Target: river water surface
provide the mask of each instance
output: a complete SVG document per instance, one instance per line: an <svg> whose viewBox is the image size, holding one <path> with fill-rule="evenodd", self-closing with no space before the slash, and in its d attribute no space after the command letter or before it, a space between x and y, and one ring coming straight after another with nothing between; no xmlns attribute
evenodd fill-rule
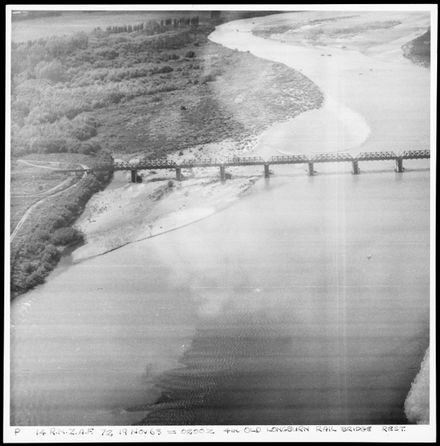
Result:
<svg viewBox="0 0 440 446"><path fill-rule="evenodd" d="M405 423L403 404L429 342L429 164L415 161L403 175L394 172L392 162L362 167L362 175L354 176L347 170L320 169L320 175L307 177L302 167L276 167L271 181L257 183L253 193L227 209L194 224L55 271L47 283L13 301L11 312L11 424L25 425L117 425L143 421L150 424L286 424ZM332 99L363 118L368 129L362 142L377 148L376 131L382 132L378 108L369 120L370 83L365 108L359 110L335 94ZM429 126L419 122L412 138L422 146L429 140ZM429 100L429 88L417 92L421 105ZM403 63L419 82L418 69ZM224 42L240 26L234 24ZM289 151L289 147L274 147L274 151Z"/></svg>

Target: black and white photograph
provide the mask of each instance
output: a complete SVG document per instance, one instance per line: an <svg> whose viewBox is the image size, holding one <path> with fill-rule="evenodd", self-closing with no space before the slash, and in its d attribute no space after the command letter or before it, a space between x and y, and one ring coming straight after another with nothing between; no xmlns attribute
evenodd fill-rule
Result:
<svg viewBox="0 0 440 446"><path fill-rule="evenodd" d="M6 41L4 441L9 443L206 441L239 442L436 442L435 356L435 252L437 45L437 4L264 5L6 5Z"/></svg>

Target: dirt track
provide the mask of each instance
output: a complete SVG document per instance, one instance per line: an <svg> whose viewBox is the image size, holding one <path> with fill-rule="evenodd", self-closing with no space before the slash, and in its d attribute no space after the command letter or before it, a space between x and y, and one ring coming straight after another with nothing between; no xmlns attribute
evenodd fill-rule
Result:
<svg viewBox="0 0 440 446"><path fill-rule="evenodd" d="M30 206L26 211L14 229L11 235L10 242L12 242L23 225L33 210L39 205L44 202L49 198L51 198L71 189L77 185L79 180L70 186L57 191L61 187L69 181L70 181L70 177L56 186L41 194L42 196L44 194L43 198L42 198ZM32 163L25 160L20 160L18 161L32 166L37 167L48 169L57 170L57 168L35 164ZM83 164L80 164L82 168L86 169L89 167ZM87 174L86 171L80 179L84 178ZM48 162L54 164L59 164L52 162ZM33 196L38 196L40 194L36 194Z"/></svg>

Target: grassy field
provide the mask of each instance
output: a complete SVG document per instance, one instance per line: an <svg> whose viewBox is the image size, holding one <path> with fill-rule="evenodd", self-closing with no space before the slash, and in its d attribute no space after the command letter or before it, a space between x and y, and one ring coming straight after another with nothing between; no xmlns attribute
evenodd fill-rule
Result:
<svg viewBox="0 0 440 446"><path fill-rule="evenodd" d="M62 188L67 187L75 181L74 175L68 176L48 170L37 168L30 166L17 164L12 167L11 176L11 188L14 192L11 195L11 233L25 212L31 205L40 200L49 194L51 190L59 185Z"/></svg>
<svg viewBox="0 0 440 446"><path fill-rule="evenodd" d="M18 161L12 159L11 168L10 184L11 190L11 229L11 233L25 212L30 206L43 198L50 196L51 194L65 189L79 180L81 174L68 174L56 171L55 168L75 168L80 167L80 164L87 165L95 161L88 156L79 154L63 153L65 154L29 154L23 157ZM44 167L35 167L39 165Z"/></svg>
<svg viewBox="0 0 440 446"><path fill-rule="evenodd" d="M11 188L14 192L12 196L16 197L33 196L43 194L66 179L66 174L61 173L48 169L44 169L23 163L13 162L11 173Z"/></svg>

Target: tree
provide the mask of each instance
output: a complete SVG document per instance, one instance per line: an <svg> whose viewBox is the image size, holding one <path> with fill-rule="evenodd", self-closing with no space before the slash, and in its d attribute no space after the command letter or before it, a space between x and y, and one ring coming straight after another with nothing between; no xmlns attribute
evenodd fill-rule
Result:
<svg viewBox="0 0 440 446"><path fill-rule="evenodd" d="M51 238L51 242L55 245L60 245L65 246L79 243L83 241L83 237L81 233L77 230L71 227L67 227L61 228L55 230ZM48 246L53 246L52 244ZM53 253L53 250L50 251Z"/></svg>
<svg viewBox="0 0 440 446"><path fill-rule="evenodd" d="M43 61L37 64L35 68L35 72L37 79L47 79L53 82L61 82L65 80L65 71L61 62L57 60L54 60L50 62L45 62Z"/></svg>

